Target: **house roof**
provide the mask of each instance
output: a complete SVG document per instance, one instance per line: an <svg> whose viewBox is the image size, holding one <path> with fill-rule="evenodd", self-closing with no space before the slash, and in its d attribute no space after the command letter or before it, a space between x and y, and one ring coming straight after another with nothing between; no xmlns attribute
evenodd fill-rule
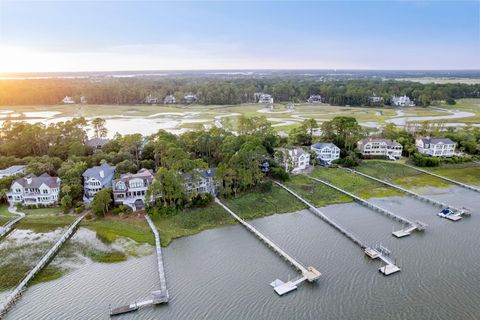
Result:
<svg viewBox="0 0 480 320"><path fill-rule="evenodd" d="M206 178L213 178L215 174L216 169L217 168L213 167L206 170L198 170L197 172L201 175ZM185 173L181 176L186 180L191 180L193 175L194 174L189 173Z"/></svg>
<svg viewBox="0 0 480 320"><path fill-rule="evenodd" d="M441 144L439 143L446 144L455 144L455 142L448 138L421 138L424 144Z"/></svg>
<svg viewBox="0 0 480 320"><path fill-rule="evenodd" d="M383 142L387 144L389 146L401 146L401 144L394 140L381 138L374 138L376 139L371 138L369 139L365 139L360 141L361 144L365 144L369 142Z"/></svg>
<svg viewBox="0 0 480 320"><path fill-rule="evenodd" d="M130 173L122 174L119 179L115 179L113 183L116 183L119 181L128 182L128 181L136 178L147 179L148 181L152 181L154 177L154 175L152 171L148 169L143 168L138 171L138 172L134 174Z"/></svg>
<svg viewBox="0 0 480 320"><path fill-rule="evenodd" d="M105 163L104 163L99 166L94 166L96 167L89 168L83 173L83 177L88 178L86 177L91 177L96 179L102 183L104 185L111 181L113 177L115 171L115 167L113 167ZM101 173L103 170L103 178Z"/></svg>
<svg viewBox="0 0 480 320"><path fill-rule="evenodd" d="M296 156L298 157L305 154L305 155L309 155L309 153L305 151L301 148L294 148L290 149L282 148L277 149L283 152L283 153L287 153L291 156Z"/></svg>
<svg viewBox="0 0 480 320"><path fill-rule="evenodd" d="M87 140L86 144L92 147L102 146L106 144L109 140L110 139L98 138L93 138L88 140Z"/></svg>
<svg viewBox="0 0 480 320"><path fill-rule="evenodd" d="M20 171L21 171L27 166L23 165L14 165L2 170L0 170L0 175L9 175L17 173Z"/></svg>
<svg viewBox="0 0 480 320"><path fill-rule="evenodd" d="M60 185L60 178L51 176L46 173L45 173L38 177L34 174L30 174L22 178L15 180L15 182L23 186L23 187L34 188L38 188L43 184L44 184L51 188L58 188ZM27 182L30 180L30 183Z"/></svg>
<svg viewBox="0 0 480 320"><path fill-rule="evenodd" d="M311 148L314 149L318 149L320 150L326 147L334 148L338 148L337 147L335 144L331 143L318 143L311 145Z"/></svg>

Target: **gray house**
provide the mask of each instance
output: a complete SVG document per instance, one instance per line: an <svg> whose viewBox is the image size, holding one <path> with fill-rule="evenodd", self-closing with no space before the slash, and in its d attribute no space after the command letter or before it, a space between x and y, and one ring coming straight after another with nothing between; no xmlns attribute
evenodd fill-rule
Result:
<svg viewBox="0 0 480 320"><path fill-rule="evenodd" d="M83 198L84 202L88 203L92 201L94 197L95 193L106 187L112 186L112 181L114 176L115 168L105 163L88 169L83 173L84 181L84 194Z"/></svg>
<svg viewBox="0 0 480 320"><path fill-rule="evenodd" d="M34 174L30 174L22 178L15 180L12 184L9 192L7 192L7 198L11 206L13 206L17 203L21 203L23 205L52 205L58 203L60 189L61 179L57 177L53 177L45 173L38 177Z"/></svg>

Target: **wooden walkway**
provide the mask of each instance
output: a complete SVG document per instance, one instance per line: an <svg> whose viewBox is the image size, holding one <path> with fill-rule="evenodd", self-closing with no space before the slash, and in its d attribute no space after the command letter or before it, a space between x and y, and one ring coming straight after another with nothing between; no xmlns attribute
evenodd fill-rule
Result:
<svg viewBox="0 0 480 320"><path fill-rule="evenodd" d="M25 214L21 212L17 212L17 208L15 207L9 207L8 210L11 213L18 215L19 216L9 221L3 226L0 227L0 238L1 238L9 233L15 224L17 223L25 217Z"/></svg>
<svg viewBox="0 0 480 320"><path fill-rule="evenodd" d="M43 257L14 290L7 296L5 300L0 306L0 320L21 296L26 289L29 282L31 280L47 265L56 254L61 247L75 232L78 225L83 219L86 215L82 215L71 225L63 235L47 253Z"/></svg>
<svg viewBox="0 0 480 320"><path fill-rule="evenodd" d="M449 182L453 183L470 190L480 193L480 188L479 188L465 184L456 180L454 180L450 178L436 174L431 172L411 165L406 164L402 164L405 166L413 169L420 172L439 178Z"/></svg>
<svg viewBox="0 0 480 320"><path fill-rule="evenodd" d="M400 216L386 209L380 207L343 189L336 186L328 182L321 179L308 176L312 180L319 182L332 188L352 198L359 203L363 205L392 219L405 225L406 225L406 229L395 232L393 232L394 236L401 233L404 237L408 235L414 230L424 231L426 224L418 221L414 222L406 218Z"/></svg>

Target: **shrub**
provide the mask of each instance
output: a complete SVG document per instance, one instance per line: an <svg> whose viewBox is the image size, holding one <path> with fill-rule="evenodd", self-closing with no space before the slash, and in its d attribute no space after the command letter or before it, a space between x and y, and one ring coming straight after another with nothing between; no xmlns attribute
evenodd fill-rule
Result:
<svg viewBox="0 0 480 320"><path fill-rule="evenodd" d="M85 209L84 205L79 205L81 206L77 206L74 210L75 213L78 214L82 213Z"/></svg>
<svg viewBox="0 0 480 320"><path fill-rule="evenodd" d="M270 171L270 176L274 179L276 179L284 182L285 181L289 180L289 175L283 168L277 167L273 167Z"/></svg>
<svg viewBox="0 0 480 320"><path fill-rule="evenodd" d="M213 197L212 195L208 193L203 193L205 194L199 194L192 198L191 203L193 208L194 207L205 207L212 203L213 201Z"/></svg>
<svg viewBox="0 0 480 320"><path fill-rule="evenodd" d="M266 181L259 184L259 190L262 192L271 192L273 187L273 185L272 181Z"/></svg>

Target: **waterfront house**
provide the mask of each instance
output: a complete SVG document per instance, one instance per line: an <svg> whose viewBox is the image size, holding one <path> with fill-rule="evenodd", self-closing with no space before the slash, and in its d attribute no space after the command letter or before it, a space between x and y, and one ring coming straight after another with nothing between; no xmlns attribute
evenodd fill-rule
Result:
<svg viewBox="0 0 480 320"><path fill-rule="evenodd" d="M307 100L308 103L317 104L318 104L322 102L322 96L318 94L314 94L316 95L311 95Z"/></svg>
<svg viewBox="0 0 480 320"><path fill-rule="evenodd" d="M84 182L84 192L83 201L87 203L93 201L94 196L97 192L106 187L112 186L112 182L116 168L104 163L99 166L92 167L87 169L83 174Z"/></svg>
<svg viewBox="0 0 480 320"><path fill-rule="evenodd" d="M321 164L326 165L330 165L332 161L336 160L340 158L340 148L338 148L335 144L331 143L317 143L312 145L311 146L311 150L315 152L316 153L316 157L320 162Z"/></svg>
<svg viewBox="0 0 480 320"><path fill-rule="evenodd" d="M380 96L376 96L374 93L374 95L369 97L369 100L372 105L379 105L383 104L384 98Z"/></svg>
<svg viewBox="0 0 480 320"><path fill-rule="evenodd" d="M113 179L112 186L114 201L117 204L122 204L130 207L134 211L137 209L141 209L145 207L145 197L146 193L154 178L153 171L143 168L135 174L129 173L121 175L119 179Z"/></svg>
<svg viewBox="0 0 480 320"><path fill-rule="evenodd" d="M189 94L185 95L183 99L185 104L191 104L197 102L197 100L198 100L196 95L192 94Z"/></svg>
<svg viewBox="0 0 480 320"><path fill-rule="evenodd" d="M455 155L456 143L451 140L447 138L417 138L416 141L416 147L418 151L422 154L428 155L436 157L450 157Z"/></svg>
<svg viewBox="0 0 480 320"><path fill-rule="evenodd" d="M85 104L88 103L87 97L83 96L80 97L80 102L81 104Z"/></svg>
<svg viewBox="0 0 480 320"><path fill-rule="evenodd" d="M75 102L72 97L68 96L65 96L62 100L63 103L66 104L75 104Z"/></svg>
<svg viewBox="0 0 480 320"><path fill-rule="evenodd" d="M378 157L383 156L391 160L397 160L401 158L403 148L401 144L396 141L388 139L378 139L368 138L370 139L365 139L358 142L357 146L360 152L365 158Z"/></svg>
<svg viewBox="0 0 480 320"><path fill-rule="evenodd" d="M289 149L285 148L281 148L276 150L275 155L275 161L284 168L284 170L288 172L297 173L302 171L309 167L310 161L310 154L302 149L300 148L295 148Z"/></svg>
<svg viewBox="0 0 480 320"><path fill-rule="evenodd" d="M260 103L273 104L274 102L273 97L269 94L262 93L258 94L258 103Z"/></svg>
<svg viewBox="0 0 480 320"><path fill-rule="evenodd" d="M25 170L26 166L24 165L14 165L2 170L0 170L0 179L5 177L17 175L25 173Z"/></svg>
<svg viewBox="0 0 480 320"><path fill-rule="evenodd" d="M29 174L26 176L15 180L12 184L10 190L7 194L7 198L11 206L19 203L23 205L52 205L58 202L59 198L61 179L57 177L53 177L46 173L39 176L33 174Z"/></svg>
<svg viewBox="0 0 480 320"><path fill-rule="evenodd" d="M102 150L103 146L108 142L109 142L109 139L101 138L94 138L87 140L86 144L91 147L94 151L94 152Z"/></svg>
<svg viewBox="0 0 480 320"><path fill-rule="evenodd" d="M144 99L146 100L144 100L146 104L157 104L158 100L158 98L154 96L150 95L149 95Z"/></svg>
<svg viewBox="0 0 480 320"><path fill-rule="evenodd" d="M176 103L176 99L174 95L167 95L164 99L164 104L174 104Z"/></svg>
<svg viewBox="0 0 480 320"><path fill-rule="evenodd" d="M189 195L202 194L208 193L214 196L217 194L217 189L219 184L214 178L215 168L210 168L207 170L198 170L193 174L182 174L184 181L184 185L185 193Z"/></svg>
<svg viewBox="0 0 480 320"><path fill-rule="evenodd" d="M400 97L394 96L392 96L392 105L395 106L406 107L411 106L415 106L415 103L407 96L405 95Z"/></svg>

